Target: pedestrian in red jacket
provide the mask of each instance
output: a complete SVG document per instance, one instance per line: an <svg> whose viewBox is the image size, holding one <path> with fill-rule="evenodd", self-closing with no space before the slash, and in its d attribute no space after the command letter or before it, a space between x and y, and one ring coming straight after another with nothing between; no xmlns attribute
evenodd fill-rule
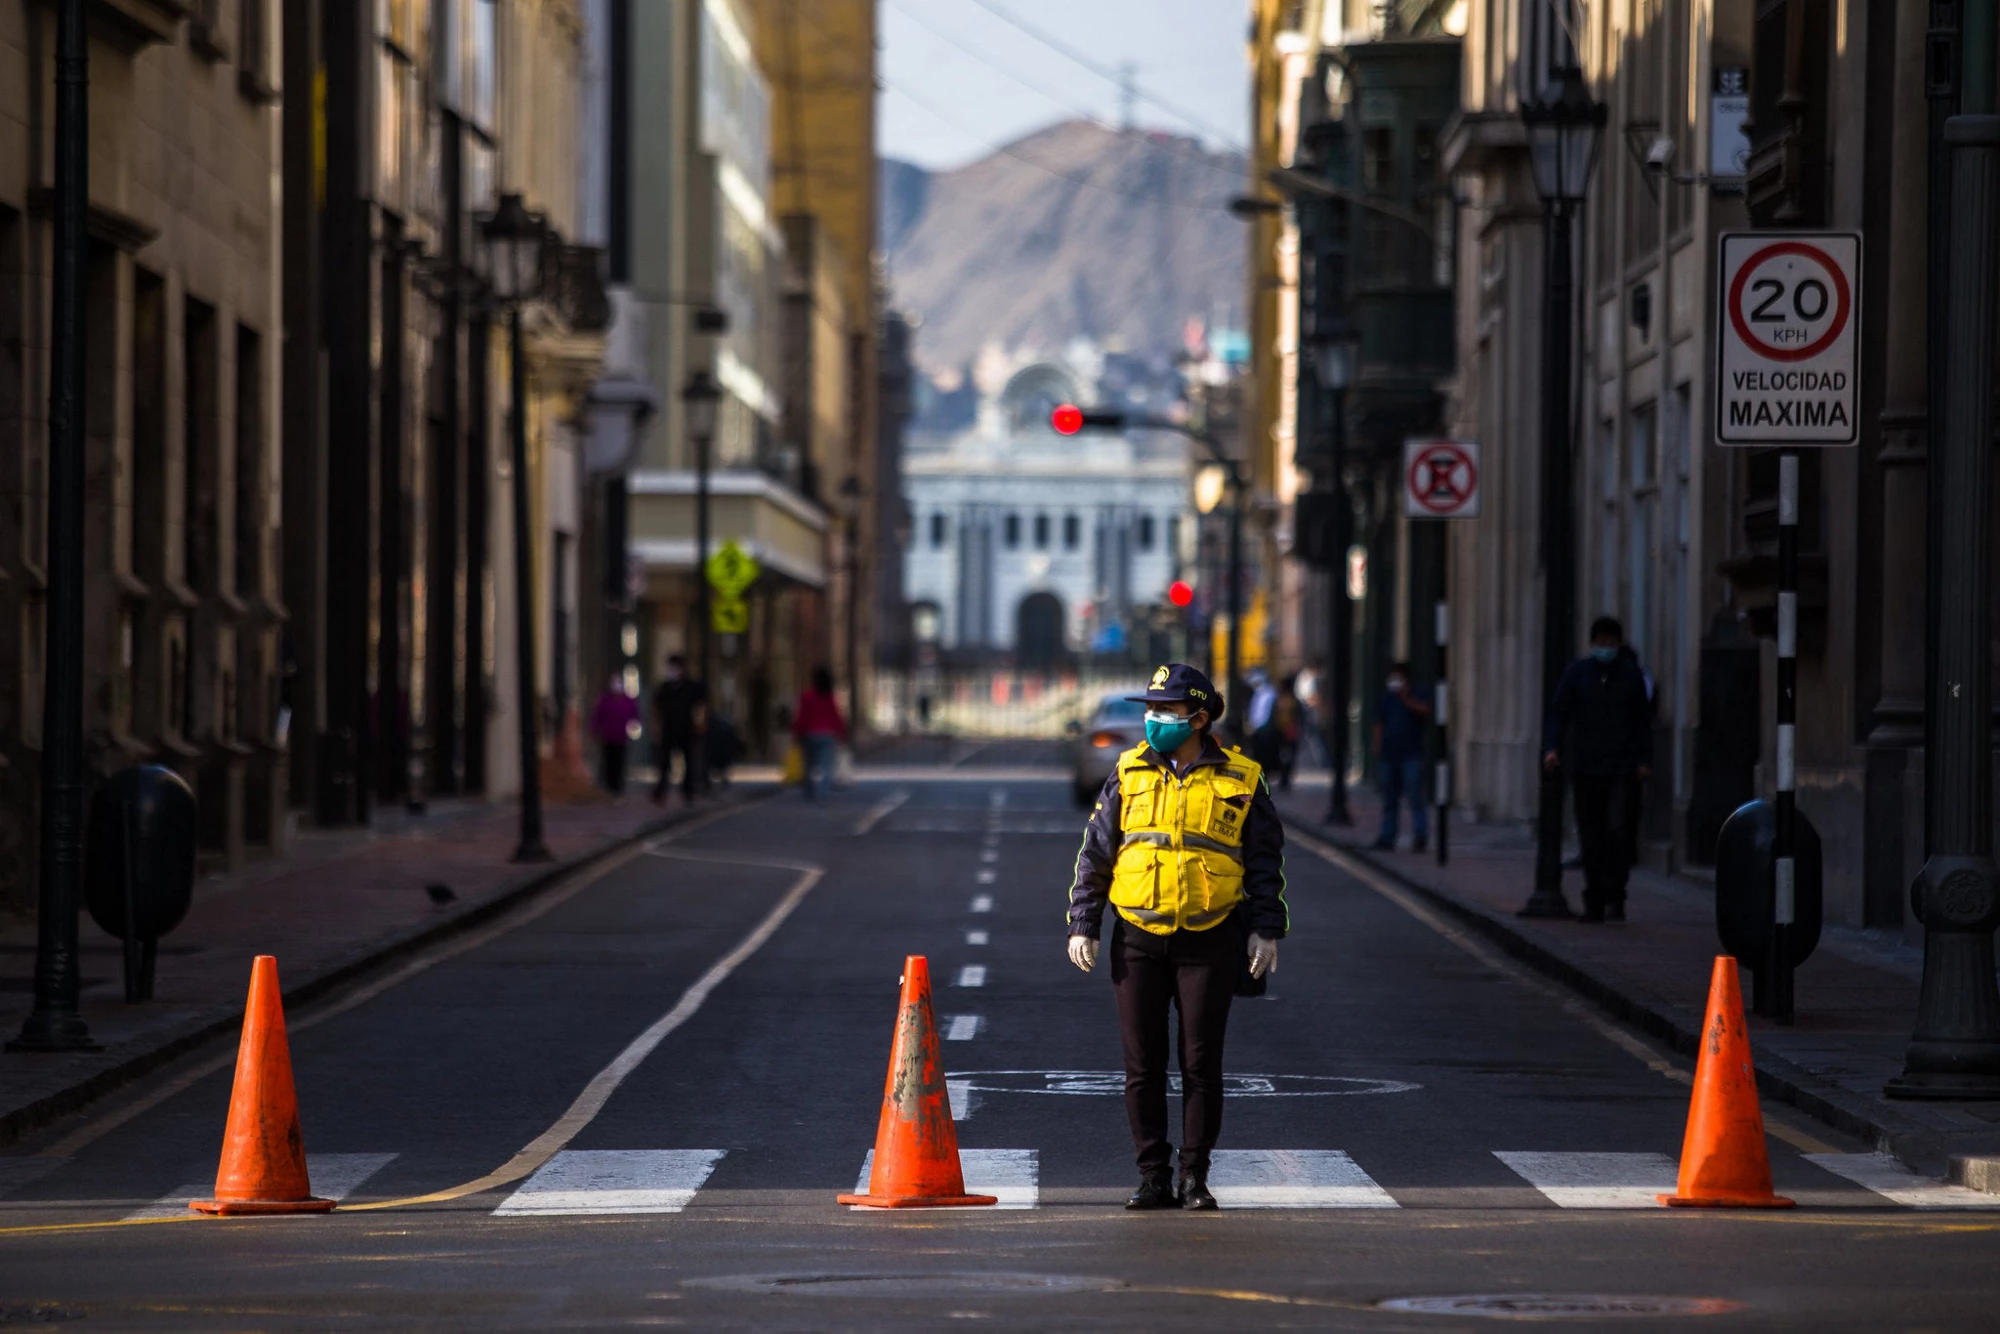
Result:
<svg viewBox="0 0 2000 1334"><path fill-rule="evenodd" d="M807 800L817 800L831 780L837 744L848 739L848 729L833 693L833 678L828 668L820 667L813 671L810 685L799 695L792 725L792 735L801 745L804 762L804 791Z"/></svg>

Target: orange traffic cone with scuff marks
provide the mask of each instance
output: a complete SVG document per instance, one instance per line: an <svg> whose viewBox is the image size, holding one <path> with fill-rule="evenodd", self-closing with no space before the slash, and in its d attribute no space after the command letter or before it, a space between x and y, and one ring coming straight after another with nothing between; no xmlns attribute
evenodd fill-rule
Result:
<svg viewBox="0 0 2000 1334"><path fill-rule="evenodd" d="M1774 1193L1749 1037L1744 1022L1736 959L1727 955L1716 957L1675 1194L1658 1196L1662 1204L1679 1207L1790 1208L1795 1202Z"/></svg>
<svg viewBox="0 0 2000 1334"><path fill-rule="evenodd" d="M192 1201L189 1207L203 1213L221 1215L314 1213L332 1211L336 1202L311 1195L303 1146L275 957L258 955L254 960L227 1123L213 1199Z"/></svg>
<svg viewBox="0 0 2000 1334"><path fill-rule="evenodd" d="M966 1194L932 1007L927 960L921 956L906 957L899 1010L867 1194L838 1196L841 1204L891 1208L995 1205L997 1196Z"/></svg>

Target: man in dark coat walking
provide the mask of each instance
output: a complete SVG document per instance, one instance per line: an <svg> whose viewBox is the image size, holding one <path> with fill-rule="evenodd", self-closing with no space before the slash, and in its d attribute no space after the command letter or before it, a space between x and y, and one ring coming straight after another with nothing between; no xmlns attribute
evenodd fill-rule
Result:
<svg viewBox="0 0 2000 1334"><path fill-rule="evenodd" d="M1632 860L1639 789L1650 778L1653 753L1651 688L1635 654L1625 648L1622 626L1616 619L1601 616L1591 626L1590 653L1567 668L1557 687L1543 740L1543 765L1551 771L1566 767L1572 791L1585 875L1583 923L1624 922L1626 889Z"/></svg>

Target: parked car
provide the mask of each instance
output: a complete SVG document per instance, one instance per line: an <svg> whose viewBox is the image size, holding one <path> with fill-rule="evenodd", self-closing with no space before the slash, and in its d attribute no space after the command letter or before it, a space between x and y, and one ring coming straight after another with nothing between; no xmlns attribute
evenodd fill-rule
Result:
<svg viewBox="0 0 2000 1334"><path fill-rule="evenodd" d="M1107 695L1100 699L1090 720L1074 732L1072 747L1072 777L1074 798L1078 806L1088 808L1093 804L1105 781L1115 771L1119 756L1144 740L1144 704L1115 695Z"/></svg>

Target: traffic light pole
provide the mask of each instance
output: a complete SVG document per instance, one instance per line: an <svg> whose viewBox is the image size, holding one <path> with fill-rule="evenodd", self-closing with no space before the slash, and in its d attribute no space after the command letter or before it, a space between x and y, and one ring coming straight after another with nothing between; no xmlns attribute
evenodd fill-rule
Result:
<svg viewBox="0 0 2000 1334"><path fill-rule="evenodd" d="M517 301L510 314L510 441L516 609L515 619L518 731L521 788L519 844L511 860L519 863L541 863L553 858L544 841L539 763L531 529L530 482L528 474L526 371L522 309Z"/></svg>

